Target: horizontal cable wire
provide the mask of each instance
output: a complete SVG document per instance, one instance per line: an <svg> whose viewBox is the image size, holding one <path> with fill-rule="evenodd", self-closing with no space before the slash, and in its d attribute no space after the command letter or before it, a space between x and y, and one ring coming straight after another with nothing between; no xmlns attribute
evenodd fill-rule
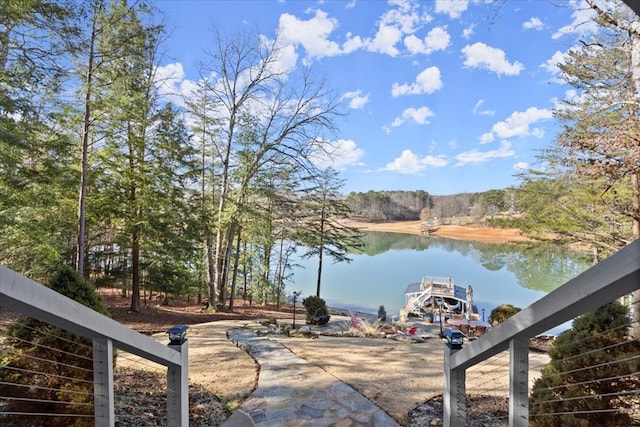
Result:
<svg viewBox="0 0 640 427"><path fill-rule="evenodd" d="M93 403L80 402L66 401L55 400L41 399L30 398L14 397L3 397L4 400L11 401L35 402L41 403L62 404L70 406L89 406L93 407Z"/></svg>
<svg viewBox="0 0 640 427"><path fill-rule="evenodd" d="M66 390L68 389L63 390L56 388L47 387L29 384L25 384L0 381L0 385L5 385L14 387L19 388L26 388L39 390L46 391L63 391L66 393L78 395L83 396L93 396L93 393L82 392L75 390ZM1 398L14 399L4 396L0 396Z"/></svg>
<svg viewBox="0 0 640 427"><path fill-rule="evenodd" d="M592 394L580 396L576 396L563 398L559 399L553 399L542 401L536 401L536 404L551 403L571 401L592 399L604 397L620 396L633 395L640 395L640 390L629 390L627 391L623 391L607 393L596 394Z"/></svg>
<svg viewBox="0 0 640 427"><path fill-rule="evenodd" d="M569 415L575 415L580 414L587 415L585 414L608 413L625 413L622 408L612 408L608 409L604 409L584 410L560 411L556 412L543 413L531 414L530 417L541 416L546 416Z"/></svg>
<svg viewBox="0 0 640 427"><path fill-rule="evenodd" d="M47 364L53 364L57 366L61 366L69 368L74 369L88 373L94 371L91 369L83 368L79 366L69 364L64 362L54 361L47 359L23 353L12 351L14 350L10 350L5 353L7 354L16 355L28 359L46 363ZM51 375L48 372L47 375Z"/></svg>
<svg viewBox="0 0 640 427"><path fill-rule="evenodd" d="M507 359L506 363L507 367L508 365L509 352L502 352L479 363L468 369L466 377L467 383L471 382L476 379L481 379L483 382L486 381L486 375L497 372L501 372L504 368L505 362L500 359ZM488 365L495 362L497 366L485 368L481 366ZM469 375L472 371L474 375ZM501 374L496 377L502 376Z"/></svg>
<svg viewBox="0 0 640 427"><path fill-rule="evenodd" d="M27 329L31 330L41 335L47 336L73 345L74 346L83 348L86 350L91 351L92 347L84 344L80 342L70 340L70 339L57 335L51 333L45 330L37 329L25 324L21 324L21 327ZM16 339L20 339L12 336L7 338Z"/></svg>
<svg viewBox="0 0 640 427"><path fill-rule="evenodd" d="M597 378L592 380L584 381L568 384L564 384L556 386L541 388L538 390L545 391L551 391L563 388L586 385L592 384L600 382L609 381L619 380L632 378L640 373L639 371L637 371L632 373L628 374L610 377L604 378Z"/></svg>
<svg viewBox="0 0 640 427"><path fill-rule="evenodd" d="M577 347L585 343L593 341L598 339L606 333L609 333L617 331L621 329L628 329L638 321L631 321L633 322L623 324L616 327L601 332L597 334L585 336L584 338L577 340L569 342L564 345L556 345L555 348L561 350L568 348Z"/></svg>
<svg viewBox="0 0 640 427"><path fill-rule="evenodd" d="M6 334L6 329L0 330L1 353L9 358L9 364L0 367L0 371L8 372L7 380L0 381L0 389L4 392L0 396L0 419L18 425L26 422L26 418L38 418L93 419L93 379L86 379L93 376L93 369L81 366L93 365L93 358L85 355L93 351L92 346L48 331L49 325L45 328L35 328L21 323L20 327L30 331L31 340ZM61 348L70 347L84 355ZM46 344L35 342L41 339L50 341ZM12 366L11 360L16 360L18 366ZM19 349L30 347L25 353ZM13 375L18 381L10 380ZM39 365L39 369L29 369ZM51 343L59 343L60 347Z"/></svg>
<svg viewBox="0 0 640 427"><path fill-rule="evenodd" d="M566 375L581 372L595 368L601 368L607 366L615 365L621 363L632 361L636 359L640 359L640 355L636 355L622 359L619 359L601 363L588 366L555 373L550 374L547 376L552 377L564 376Z"/></svg>
<svg viewBox="0 0 640 427"><path fill-rule="evenodd" d="M88 383L93 384L93 381L81 379L82 378L70 377L56 374L52 374L47 372L37 371L16 367L9 366L5 366L0 369L17 371L25 373L36 374L34 375L43 374L55 378L83 383Z"/></svg>
<svg viewBox="0 0 640 427"><path fill-rule="evenodd" d="M93 359L79 354L70 352L56 348L40 344L37 344L32 341L25 340L18 338L14 337L10 337L10 339L16 341L20 342L45 349L64 355L76 357L80 359L84 359L86 361L92 362ZM86 349L91 350L91 347ZM77 344L80 346L82 344Z"/></svg>
<svg viewBox="0 0 640 427"><path fill-rule="evenodd" d="M48 417L54 417L59 418L57 417L80 418L94 418L94 414L79 414L57 413L53 414L49 413L25 412L10 411L6 412L0 412L0 416L25 416Z"/></svg>

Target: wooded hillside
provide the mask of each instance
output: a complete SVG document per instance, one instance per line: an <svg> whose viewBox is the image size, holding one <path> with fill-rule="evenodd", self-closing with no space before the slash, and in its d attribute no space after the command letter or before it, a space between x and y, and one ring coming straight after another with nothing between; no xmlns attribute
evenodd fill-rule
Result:
<svg viewBox="0 0 640 427"><path fill-rule="evenodd" d="M480 193L463 193L451 195L431 195L427 192L422 190L412 191L371 191L364 193L352 192L344 199L352 211L352 218L375 222L389 221L422 220L461 217L473 217L482 218L509 210L513 212L515 201L515 192L512 188L505 190L491 190Z"/></svg>

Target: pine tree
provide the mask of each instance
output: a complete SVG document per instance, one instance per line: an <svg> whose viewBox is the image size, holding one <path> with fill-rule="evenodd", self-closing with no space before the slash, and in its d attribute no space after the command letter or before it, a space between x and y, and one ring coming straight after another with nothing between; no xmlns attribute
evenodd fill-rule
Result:
<svg viewBox="0 0 640 427"><path fill-rule="evenodd" d="M562 333L555 339L549 352L551 362L543 368L541 377L535 381L530 399L530 423L535 426L609 426L632 425L634 421L629 414L639 403L637 394L628 392L640 389L640 379L637 374L640 369L640 342L629 338L629 332L631 321L626 309L616 300L592 312L575 319L571 329Z"/></svg>

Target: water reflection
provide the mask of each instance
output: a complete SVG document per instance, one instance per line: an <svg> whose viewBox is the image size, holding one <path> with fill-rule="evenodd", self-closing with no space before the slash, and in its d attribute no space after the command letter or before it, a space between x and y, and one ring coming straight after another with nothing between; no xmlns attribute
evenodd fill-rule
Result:
<svg viewBox="0 0 640 427"><path fill-rule="evenodd" d="M364 235L364 247L360 250L353 250L352 254L365 254L371 256L381 255L390 250L402 250L427 251L434 249L440 249L450 253L456 253L473 260L489 271L498 271L504 268L513 273L517 280L517 284L523 287L548 293L567 281L576 276L589 267L589 254L570 253L551 245L541 243L531 244L498 244L466 241L436 237L428 237L396 233L376 232L369 232Z"/></svg>
<svg viewBox="0 0 640 427"><path fill-rule="evenodd" d="M379 305L385 305L389 314L398 313L404 304L404 294L407 284L420 281L424 275L453 277L456 284L463 286L472 285L474 290L474 298L479 310L485 308L487 317L493 308L503 302L524 308L588 268L590 264L587 256L537 244L493 244L395 233L367 232L364 236L364 247L350 254L354 262L333 264L326 262L323 270L321 295L331 306L346 307L375 313ZM294 283L287 286L288 292L301 291L303 296L315 294L317 259L298 261L302 266L294 270Z"/></svg>

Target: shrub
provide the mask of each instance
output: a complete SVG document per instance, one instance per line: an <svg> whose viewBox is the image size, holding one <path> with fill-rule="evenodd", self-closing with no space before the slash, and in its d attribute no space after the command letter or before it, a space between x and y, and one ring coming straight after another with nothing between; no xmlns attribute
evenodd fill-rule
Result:
<svg viewBox="0 0 640 427"><path fill-rule="evenodd" d="M93 353L91 340L80 337L50 325L22 315L7 327L4 344L13 350L1 358L0 381L0 395L14 397L3 407L3 411L20 413L77 414L87 415L93 413ZM94 288L81 279L73 269L67 266L58 267L51 280L49 287L53 290L77 301L103 314L108 314L100 295L96 294ZM72 417L47 417L47 426L75 425ZM32 425L33 417L21 418L19 414L1 419L1 421L17 425ZM77 424L86 424L86 419L78 418ZM30 387L20 387L11 384L30 385ZM69 402L62 404L56 402Z"/></svg>
<svg viewBox="0 0 640 427"><path fill-rule="evenodd" d="M326 306L326 302L321 298L317 296L310 296L304 299L303 299L302 303L305 308L307 312L307 323L311 324L324 325L329 321L330 317L328 310Z"/></svg>
<svg viewBox="0 0 640 427"><path fill-rule="evenodd" d="M631 320L625 307L615 300L592 312L576 318L573 323L573 328L562 333L554 341L549 351L551 362L543 368L541 377L534 382L530 399L530 422L532 426L591 426L636 425L634 420L628 415L639 401L633 394L625 394L625 391L640 389L640 379L637 375L640 365L637 356L640 352L640 342L629 337L629 331Z"/></svg>
<svg viewBox="0 0 640 427"><path fill-rule="evenodd" d="M521 311L521 308L508 304L502 304L492 310L489 317L489 323L493 324L494 322L501 323Z"/></svg>

